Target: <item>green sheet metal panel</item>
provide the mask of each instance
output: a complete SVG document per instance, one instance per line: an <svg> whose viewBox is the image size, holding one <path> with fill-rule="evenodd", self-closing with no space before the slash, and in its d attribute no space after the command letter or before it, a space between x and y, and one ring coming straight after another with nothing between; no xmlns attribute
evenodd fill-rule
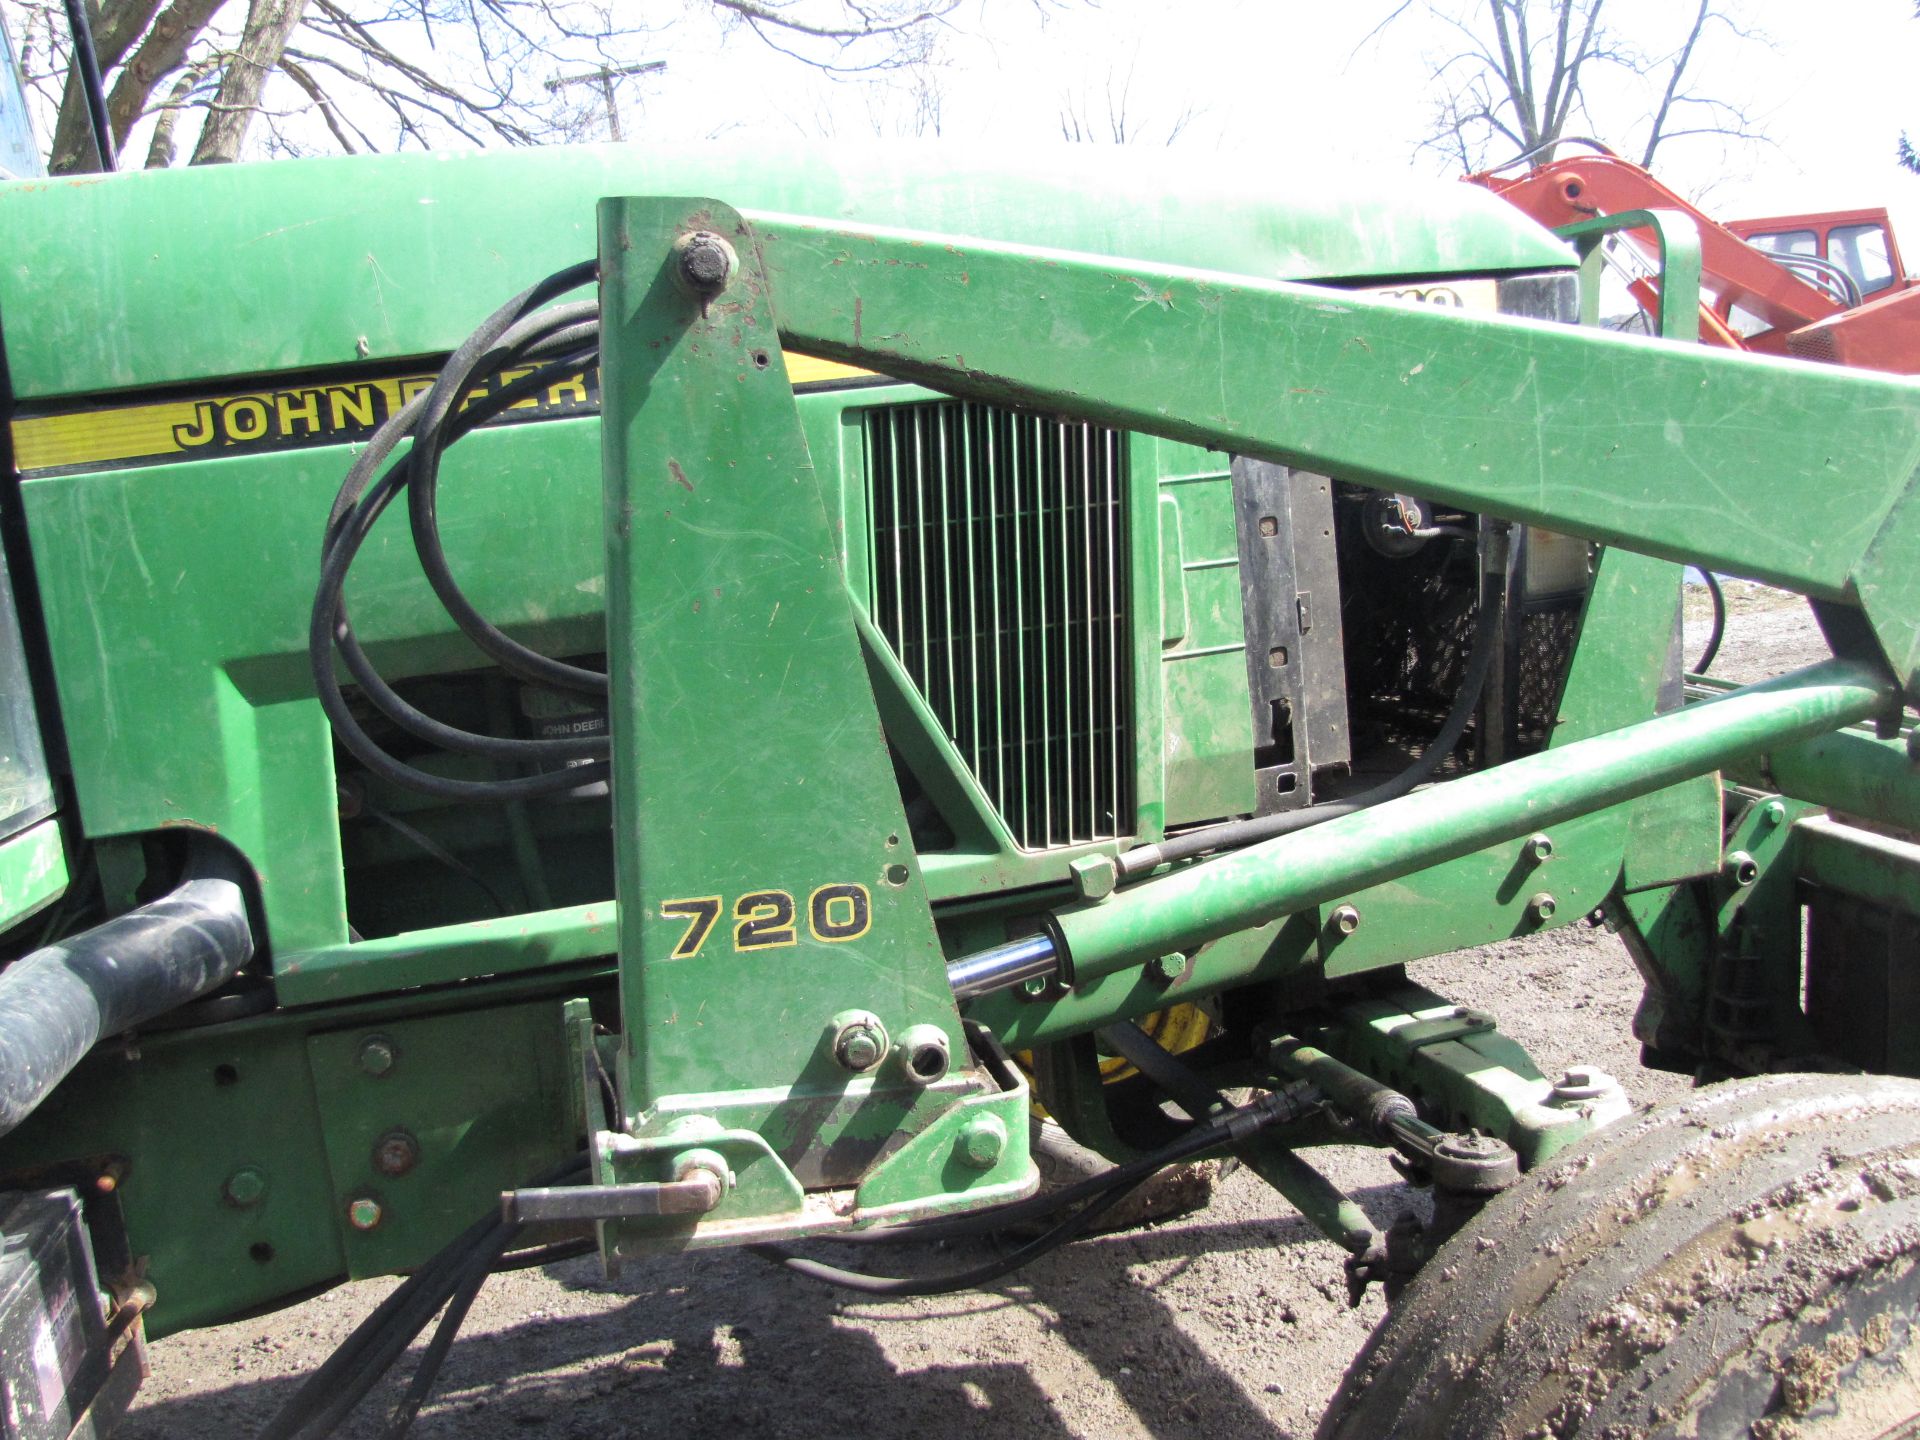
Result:
<svg viewBox="0 0 1920 1440"><path fill-rule="evenodd" d="M1509 272L1570 266L1571 251L1506 204L1474 187L1396 176L1389 185L1251 178L1242 159L1075 148L1005 153L934 145L826 147L712 146L594 146L483 153L353 157L156 171L0 186L0 228L9 238L0 294L15 387L23 397L47 397L447 351L472 327L476 296L491 302L593 252L592 204L609 194L715 194L735 205L1104 253L1281 279Z"/></svg>

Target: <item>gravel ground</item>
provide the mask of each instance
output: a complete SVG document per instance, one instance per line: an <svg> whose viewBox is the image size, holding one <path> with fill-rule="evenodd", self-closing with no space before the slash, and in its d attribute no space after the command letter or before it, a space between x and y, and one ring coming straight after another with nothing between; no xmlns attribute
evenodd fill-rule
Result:
<svg viewBox="0 0 1920 1440"><path fill-rule="evenodd" d="M605 1283L592 1259L498 1277L483 1292L415 1433L420 1437L631 1434L804 1436L860 1430L938 1440L980 1434L989 1423L1008 1436L1310 1436L1351 1357L1384 1312L1377 1292L1348 1309L1338 1250L1296 1219L1275 1193L1244 1171L1225 1180L1208 1210L1180 1222L1070 1246L987 1291L903 1302L861 1303L733 1252L633 1266L619 1284ZM1414 977L1464 1003L1491 1009L1548 1073L1575 1061L1598 1064L1620 1078L1637 1101L1660 1101L1683 1092L1683 1079L1640 1069L1628 1026L1641 987L1621 944L1608 933L1580 925L1411 966ZM153 1374L123 1435L135 1440L251 1434L389 1289L390 1281L352 1284L273 1316L169 1338L152 1347ZM1748 680L1823 658L1827 651L1801 602L1755 586L1731 585L1729 634L1713 673ZM1383 1225L1412 1201L1375 1151L1318 1151L1317 1161ZM984 1253L977 1243L890 1253L902 1271L956 1267ZM1689 656L1705 641L1704 595L1689 599ZM376 1405L342 1434L377 1435Z"/></svg>

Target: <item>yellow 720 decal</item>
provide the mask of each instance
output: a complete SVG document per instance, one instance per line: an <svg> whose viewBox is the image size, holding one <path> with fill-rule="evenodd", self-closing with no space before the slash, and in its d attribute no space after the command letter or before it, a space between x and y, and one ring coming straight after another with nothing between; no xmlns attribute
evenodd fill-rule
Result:
<svg viewBox="0 0 1920 1440"><path fill-rule="evenodd" d="M734 947L739 952L792 946L797 943L797 908L792 894L771 888L742 894L732 908ZM830 943L848 942L867 933L871 925L871 897L865 886L849 882L819 886L809 896L807 909L808 931L815 940ZM686 929L668 956L674 960L697 956L725 910L724 897L713 895L667 900L659 906L662 918L686 920Z"/></svg>

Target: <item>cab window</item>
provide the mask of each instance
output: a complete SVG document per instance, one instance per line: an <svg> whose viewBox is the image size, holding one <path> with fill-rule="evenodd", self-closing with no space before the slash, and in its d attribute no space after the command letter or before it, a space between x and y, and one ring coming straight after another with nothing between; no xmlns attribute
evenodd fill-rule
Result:
<svg viewBox="0 0 1920 1440"><path fill-rule="evenodd" d="M1893 277L1886 232L1878 223L1834 227L1828 237L1828 258L1848 271L1854 278L1863 296L1871 295L1892 285Z"/></svg>

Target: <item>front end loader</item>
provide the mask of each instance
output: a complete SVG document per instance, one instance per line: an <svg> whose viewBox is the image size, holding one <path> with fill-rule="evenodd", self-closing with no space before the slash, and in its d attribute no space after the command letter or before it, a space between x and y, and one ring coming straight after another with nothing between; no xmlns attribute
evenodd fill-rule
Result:
<svg viewBox="0 0 1920 1440"><path fill-rule="evenodd" d="M1882 1411L1904 1381L1914 1308L1920 1051L1906 1006L1920 905L1914 700L1920 689L1920 386L1908 380L1690 346L1681 303L1659 339L1595 331L1581 248L1467 186L1331 194L1125 157L1015 160L930 150L640 152L621 147L220 167L4 188L8 741L18 797L0 852L0 1178L8 1235L51 1235L0 1320L70 1356L20 1434L104 1429L138 1381L143 1339L295 1301L349 1277L408 1277L272 1422L269 1436L330 1434L438 1314L395 1426L405 1428L490 1270L555 1245L592 1247L606 1264L724 1244L860 1294L922 1294L988 1284L1095 1227L1169 1165L1236 1157L1344 1249L1353 1293L1381 1283L1396 1304L1324 1423L1323 1434L1753 1433ZM1407 962L1580 922L1616 928L1647 984L1634 1029L1648 1063L1722 1082L1648 1116L1592 1066L1545 1075L1490 1015L1409 980ZM1833 658L1739 689L1685 672L1677 626L1687 565L1805 594ZM1311 1160L1329 1142L1380 1145L1433 1200L1430 1223L1383 1232ZM941 1273L886 1274L862 1240L1019 1234L992 1258ZM1071 1184L1041 1187L1031 1142L1051 1126L1104 1161ZM1698 294L1698 247L1671 244L1660 294Z"/></svg>

